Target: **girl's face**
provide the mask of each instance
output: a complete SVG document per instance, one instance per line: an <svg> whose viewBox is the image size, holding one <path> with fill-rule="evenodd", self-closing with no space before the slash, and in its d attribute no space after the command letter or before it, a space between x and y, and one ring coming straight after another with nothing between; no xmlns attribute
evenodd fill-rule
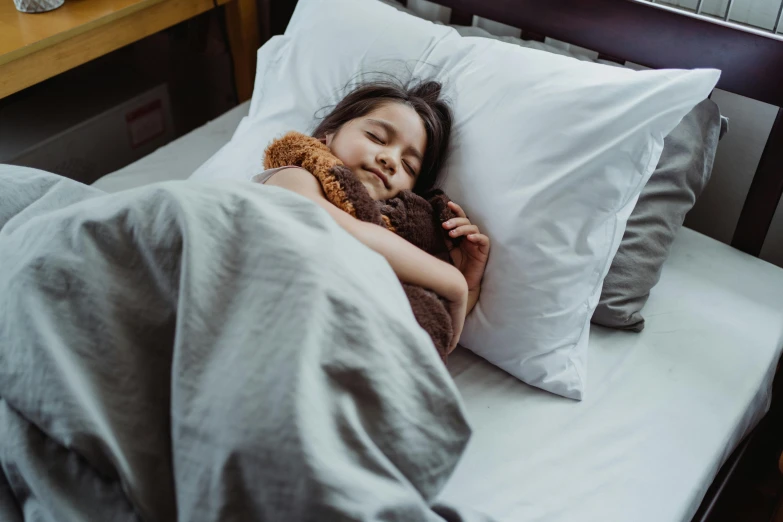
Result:
<svg viewBox="0 0 783 522"><path fill-rule="evenodd" d="M412 190L421 168L423 155L427 144L426 133L422 120L413 108L401 103L391 102L383 105L366 115L343 124L337 132L326 136L326 144L335 156L341 160L359 179L375 200L383 200L393 197L403 190Z"/></svg>

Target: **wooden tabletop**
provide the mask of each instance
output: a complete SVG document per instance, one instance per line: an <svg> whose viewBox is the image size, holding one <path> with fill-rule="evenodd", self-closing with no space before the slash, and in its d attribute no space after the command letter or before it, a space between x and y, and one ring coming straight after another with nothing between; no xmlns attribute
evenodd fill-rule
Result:
<svg viewBox="0 0 783 522"><path fill-rule="evenodd" d="M163 0L68 0L61 8L45 13L20 13L14 6L13 1L0 2L0 64L6 63L38 50L54 45L62 41L135 12Z"/></svg>
<svg viewBox="0 0 783 522"><path fill-rule="evenodd" d="M213 0L67 0L60 8L44 13L28 14L17 11L12 0L0 0L0 98L34 84L214 8ZM230 31L233 43L249 45L244 51L250 61L258 44L255 0L217 0L218 5L229 4ZM239 28L242 23L242 31L237 38L233 26Z"/></svg>

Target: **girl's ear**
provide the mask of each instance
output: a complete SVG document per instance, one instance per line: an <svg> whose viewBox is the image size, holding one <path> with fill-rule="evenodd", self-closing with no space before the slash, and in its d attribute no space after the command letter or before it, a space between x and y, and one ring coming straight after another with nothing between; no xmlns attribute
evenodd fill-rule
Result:
<svg viewBox="0 0 783 522"><path fill-rule="evenodd" d="M325 135L325 137L320 138L320 141L326 145L328 147L330 147L334 137L334 133L329 133Z"/></svg>

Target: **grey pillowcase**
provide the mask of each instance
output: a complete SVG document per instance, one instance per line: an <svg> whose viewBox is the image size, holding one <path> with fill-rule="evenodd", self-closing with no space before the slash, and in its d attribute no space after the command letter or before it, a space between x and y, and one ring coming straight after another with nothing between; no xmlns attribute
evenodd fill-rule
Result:
<svg viewBox="0 0 783 522"><path fill-rule="evenodd" d="M714 159L723 124L718 107L713 101L707 99L697 105L665 139L663 152L655 171L646 185L629 219L621 244L605 279L599 303L592 318L593 323L617 329L643 331L644 319L640 313L648 298L651 290L659 280L663 263L668 257L672 243L683 223L686 214L693 206L710 178Z"/></svg>

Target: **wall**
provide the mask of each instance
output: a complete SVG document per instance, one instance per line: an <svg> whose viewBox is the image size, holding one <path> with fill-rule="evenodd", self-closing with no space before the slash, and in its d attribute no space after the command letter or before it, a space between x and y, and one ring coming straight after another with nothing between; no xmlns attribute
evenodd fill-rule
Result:
<svg viewBox="0 0 783 522"><path fill-rule="evenodd" d="M713 96L722 113L731 119L730 132L723 140L718 150L712 180L704 194L686 220L686 225L722 241L730 242L742 204L776 114L778 108L739 96L717 90ZM783 0L735 0L730 15L731 21L769 30L773 28ZM761 258L783 267L783 202L780 203L761 254ZM729 0L703 0L703 11L708 14L723 17ZM675 0L664 2L671 5L695 9L698 0Z"/></svg>
<svg viewBox="0 0 783 522"><path fill-rule="evenodd" d="M213 10L131 44L0 100L0 162L10 162L44 168L86 183L94 181L96 177L120 168L160 146L224 113L236 105L230 56L216 14ZM154 140L134 148L130 143L130 133L116 125L111 127L116 132L95 131L84 140L86 129L96 129L94 117L117 110L125 103L152 88L164 84L169 94L164 104L164 134ZM26 154L24 150L44 143L49 145ZM70 146L72 140L80 146ZM128 126L122 115L122 124Z"/></svg>
<svg viewBox="0 0 783 522"><path fill-rule="evenodd" d="M731 21L750 25L772 31L781 5L781 0L735 0L730 15ZM728 4L728 0L704 0L702 6L702 12L723 18ZM698 0L669 0L658 2L670 5L683 7L694 10L698 4Z"/></svg>
<svg viewBox="0 0 783 522"><path fill-rule="evenodd" d="M718 149L711 180L698 202L686 218L685 225L704 234L726 243L730 243L748 190L777 112L776 107L717 89L712 96L724 115L730 119L729 133L723 138ZM761 19L771 18L773 23L781 0L736 0L731 17L761 24ZM783 267L783 200L778 209L761 254L761 258ZM422 0L408 0L408 6L418 14L426 18L447 23L450 15L450 9ZM519 30L502 24L476 17L473 23L493 33L501 35L519 36ZM725 8L726 0L704 0L704 9L716 13ZM677 4L695 9L696 0L680 0ZM592 53L561 42L547 41L561 47Z"/></svg>

